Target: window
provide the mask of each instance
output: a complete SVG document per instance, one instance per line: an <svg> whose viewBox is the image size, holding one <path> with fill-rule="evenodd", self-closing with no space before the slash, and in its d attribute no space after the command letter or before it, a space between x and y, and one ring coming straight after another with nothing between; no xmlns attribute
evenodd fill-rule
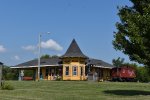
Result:
<svg viewBox="0 0 150 100"><path fill-rule="evenodd" d="M69 66L66 66L65 73L67 75L69 75Z"/></svg>
<svg viewBox="0 0 150 100"><path fill-rule="evenodd" d="M73 66L73 75L77 75L77 66Z"/></svg>

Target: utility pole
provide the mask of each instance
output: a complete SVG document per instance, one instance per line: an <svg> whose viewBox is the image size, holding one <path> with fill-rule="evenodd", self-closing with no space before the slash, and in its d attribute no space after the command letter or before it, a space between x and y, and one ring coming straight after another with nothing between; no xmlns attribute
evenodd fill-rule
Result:
<svg viewBox="0 0 150 100"><path fill-rule="evenodd" d="M41 65L40 62L41 58L40 60L41 54L41 40L42 34L43 34L45 33L39 33L39 37L38 50L38 81L40 81L40 69ZM44 34L50 34L50 32L47 32Z"/></svg>
<svg viewBox="0 0 150 100"><path fill-rule="evenodd" d="M2 71L3 63L0 62L0 86L2 86Z"/></svg>
<svg viewBox="0 0 150 100"><path fill-rule="evenodd" d="M41 46L41 34L39 32L39 38L38 51L38 82L40 79L40 58Z"/></svg>

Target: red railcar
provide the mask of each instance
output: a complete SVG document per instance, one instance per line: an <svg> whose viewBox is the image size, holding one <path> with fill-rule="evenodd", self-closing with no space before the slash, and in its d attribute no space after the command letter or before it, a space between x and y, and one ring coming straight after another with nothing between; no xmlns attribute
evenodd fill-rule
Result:
<svg viewBox="0 0 150 100"><path fill-rule="evenodd" d="M125 66L121 67L117 68L118 67L113 68L111 74L113 82L114 81L133 81L134 80L136 76L135 71L132 67Z"/></svg>

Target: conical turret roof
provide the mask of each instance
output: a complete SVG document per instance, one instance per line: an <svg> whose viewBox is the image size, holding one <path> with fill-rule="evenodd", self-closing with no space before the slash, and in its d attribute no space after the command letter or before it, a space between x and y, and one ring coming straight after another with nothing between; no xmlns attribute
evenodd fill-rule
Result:
<svg viewBox="0 0 150 100"><path fill-rule="evenodd" d="M75 40L74 38L72 41L72 42L66 52L62 57L61 55L61 58L70 57L75 57L88 58L87 56L83 54L76 41Z"/></svg>

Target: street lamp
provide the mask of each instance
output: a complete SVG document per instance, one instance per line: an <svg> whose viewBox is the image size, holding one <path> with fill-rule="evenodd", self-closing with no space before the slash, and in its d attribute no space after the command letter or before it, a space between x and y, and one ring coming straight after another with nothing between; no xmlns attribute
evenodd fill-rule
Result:
<svg viewBox="0 0 150 100"><path fill-rule="evenodd" d="M41 55L40 56L41 50L41 38L42 34L50 34L50 32L45 32L47 33L39 33L39 38L38 51L38 82L40 79L40 67L41 67L40 63L40 59Z"/></svg>

